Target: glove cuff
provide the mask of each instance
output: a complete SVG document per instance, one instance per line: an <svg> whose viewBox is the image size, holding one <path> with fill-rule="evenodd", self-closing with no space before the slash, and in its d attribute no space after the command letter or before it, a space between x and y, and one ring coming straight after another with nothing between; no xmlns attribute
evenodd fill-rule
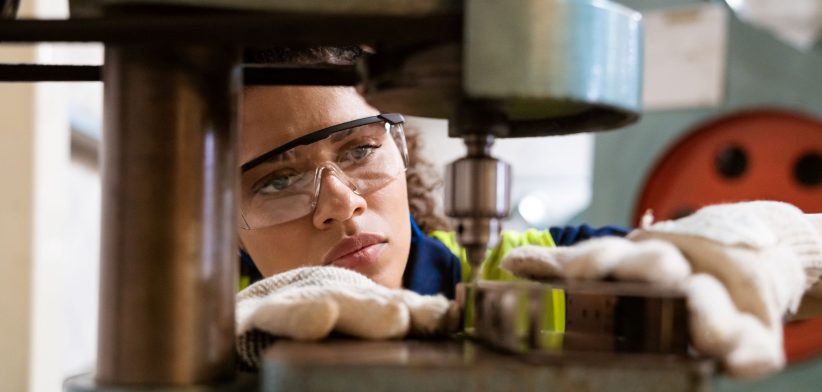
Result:
<svg viewBox="0 0 822 392"><path fill-rule="evenodd" d="M754 206L758 208L760 203L762 216L772 227L780 241L790 247L799 259L806 273L807 279L805 289L809 288L818 282L822 276L822 239L813 225L799 208L789 204L780 202L754 202Z"/></svg>

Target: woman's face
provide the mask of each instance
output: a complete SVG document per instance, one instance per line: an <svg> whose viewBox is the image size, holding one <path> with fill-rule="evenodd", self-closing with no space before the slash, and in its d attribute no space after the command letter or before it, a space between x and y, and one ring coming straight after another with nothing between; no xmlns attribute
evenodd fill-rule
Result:
<svg viewBox="0 0 822 392"><path fill-rule="evenodd" d="M410 248L410 227L406 183L402 175L381 189L363 196L357 195L332 174L325 174L322 179L321 188L314 211L301 218L272 226L250 230L239 229L240 245L249 254L263 275L268 276L298 267L331 264L353 269L388 287L400 287ZM353 88L340 87L278 86L247 88L244 92L240 136L240 162L244 163L298 137L317 130L352 120L379 114L376 109L368 105ZM356 254L351 256L352 248Z"/></svg>

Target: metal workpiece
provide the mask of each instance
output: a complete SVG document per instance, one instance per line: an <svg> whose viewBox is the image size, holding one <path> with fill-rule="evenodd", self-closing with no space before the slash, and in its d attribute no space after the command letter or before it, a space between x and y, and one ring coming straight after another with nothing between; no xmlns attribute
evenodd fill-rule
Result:
<svg viewBox="0 0 822 392"><path fill-rule="evenodd" d="M527 0L521 1L465 0L464 8L463 81L464 94L467 99L493 103L510 124L510 137L569 133L616 128L636 121L641 107L642 79L642 26L640 13L610 1L596 0L571 1L563 0Z"/></svg>
<svg viewBox="0 0 822 392"><path fill-rule="evenodd" d="M687 357L689 341L688 316L685 295L681 290L641 283L589 281L564 281L546 282L524 281L511 282L483 281L470 284L459 284L457 298L466 315L470 315L470 334L486 344L507 351L532 357L578 354L594 354L633 353L654 355Z"/></svg>
<svg viewBox="0 0 822 392"><path fill-rule="evenodd" d="M494 138L490 135L467 135L465 139L468 155L451 163L446 167L445 190L445 214L454 219L458 242L466 249L474 277L478 274L480 265L484 260L487 248L497 242L501 228L501 220L509 216L510 212L511 167L506 163L491 156L490 152Z"/></svg>
<svg viewBox="0 0 822 392"><path fill-rule="evenodd" d="M102 227L98 347L96 381L100 386L179 386L218 383L232 377L234 367L234 296L238 279L236 270L237 176L237 106L240 84L239 51L231 47L209 46L107 46L105 52L104 83L104 131L102 139Z"/></svg>

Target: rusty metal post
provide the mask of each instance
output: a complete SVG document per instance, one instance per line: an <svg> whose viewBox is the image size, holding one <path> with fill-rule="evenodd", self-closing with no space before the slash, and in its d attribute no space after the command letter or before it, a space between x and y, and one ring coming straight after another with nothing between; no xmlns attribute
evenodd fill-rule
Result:
<svg viewBox="0 0 822 392"><path fill-rule="evenodd" d="M99 385L176 386L216 383L229 377L233 370L234 297L236 281L235 207L236 183L236 115L241 76L238 70L239 50L214 46L107 46L104 65L105 111L102 159L102 241L100 307L96 380Z"/></svg>

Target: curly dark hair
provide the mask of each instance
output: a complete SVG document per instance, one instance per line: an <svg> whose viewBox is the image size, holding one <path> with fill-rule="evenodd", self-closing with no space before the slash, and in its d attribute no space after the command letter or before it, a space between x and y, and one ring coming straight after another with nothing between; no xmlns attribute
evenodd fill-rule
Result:
<svg viewBox="0 0 822 392"><path fill-rule="evenodd" d="M406 133L409 161L406 176L409 206L410 212L417 224L425 234L435 230L450 230L449 221L438 211L438 204L434 196L442 185L442 180L435 166L428 161L422 154L423 140L416 130L407 128Z"/></svg>
<svg viewBox="0 0 822 392"><path fill-rule="evenodd" d="M438 204L435 198L437 189L443 185L439 174L436 169L422 154L423 141L419 132L413 129L406 128L406 138L409 156L408 169L406 175L410 213L422 231L426 233L436 230L449 230L450 226L446 218L437 209ZM339 47L308 46L304 47L281 47L247 48L244 53L244 63L315 65L320 64L347 65L352 64L368 52L361 47Z"/></svg>

